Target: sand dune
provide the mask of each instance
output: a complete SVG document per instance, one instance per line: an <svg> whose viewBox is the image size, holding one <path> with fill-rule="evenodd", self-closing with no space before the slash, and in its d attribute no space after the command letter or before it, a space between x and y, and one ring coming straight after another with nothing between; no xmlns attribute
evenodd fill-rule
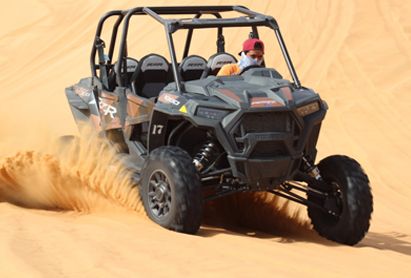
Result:
<svg viewBox="0 0 411 278"><path fill-rule="evenodd" d="M24 1L8 3L0 12L0 101L0 198L0 277L123 277L148 275L164 277L187 275L204 277L227 276L338 276L408 276L411 269L410 175L411 155L411 124L408 120L411 108L411 4L405 0L353 1L236 1L255 10L273 15L278 21L302 83L317 90L330 106L318 145L318 159L337 153L353 156L363 165L369 176L374 196L374 211L370 231L362 242L354 247L341 246L322 239L310 229L304 208L264 194L254 195L246 194L207 206L205 223L196 237L166 231L146 219L128 174L122 171L113 154L97 146L92 135L82 138L81 150L59 151L54 143L57 136L77 133L64 93L64 88L89 75L89 54L97 20L107 10L128 8L137 5L171 5L166 1L112 1ZM131 45L138 58L149 52L166 53L165 44L157 43L158 27L141 18L143 29L138 31ZM204 56L212 54L205 45L215 38L205 31L193 45L193 51ZM227 50L235 54L244 37L243 31L234 31L227 36ZM281 73L287 71L275 53L270 59ZM175 5L205 4L199 1L173 1ZM207 4L227 4L226 1L208 1ZM150 45L146 53L140 42ZM179 49L183 42L176 40Z"/></svg>

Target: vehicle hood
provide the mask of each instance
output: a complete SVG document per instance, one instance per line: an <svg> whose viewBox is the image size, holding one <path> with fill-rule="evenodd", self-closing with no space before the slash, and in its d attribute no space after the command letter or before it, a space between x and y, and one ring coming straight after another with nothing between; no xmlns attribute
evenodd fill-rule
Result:
<svg viewBox="0 0 411 278"><path fill-rule="evenodd" d="M249 110L294 110L295 108L311 102L320 100L319 95L312 90L307 88L296 88L293 83L284 79L273 69L254 69L241 76L228 76L222 77L210 76L206 78L197 80L189 81L183 83L183 92L177 92L175 83L174 82L165 87L159 97L158 109L170 111L181 111L181 107L186 106L183 111L187 110L194 114L198 106L235 111L236 110L248 111Z"/></svg>
<svg viewBox="0 0 411 278"><path fill-rule="evenodd" d="M301 105L315 100L319 98L315 92L306 88L295 89L293 85L287 80L283 79L260 77L246 78L239 76L222 77L218 78L213 76L203 80L190 81L185 84L185 90L190 96L199 100L205 100L208 105L212 105L228 107L235 109L260 108L290 108Z"/></svg>

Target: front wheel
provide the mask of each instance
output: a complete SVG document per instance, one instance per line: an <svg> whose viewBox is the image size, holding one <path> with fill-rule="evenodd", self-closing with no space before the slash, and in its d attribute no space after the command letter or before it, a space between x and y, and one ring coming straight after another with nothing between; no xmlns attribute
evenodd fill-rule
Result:
<svg viewBox="0 0 411 278"><path fill-rule="evenodd" d="M308 200L322 207L324 209L314 206L308 206L308 214L310 218L314 229L322 236L328 239L344 244L353 245L357 243L364 237L368 230L370 225L371 214L373 210L373 200L368 178L358 162L346 156L335 155L323 159L318 165L323 181L322 189L310 184L313 189L322 191L326 193L326 197L319 195L314 191L308 191Z"/></svg>
<svg viewBox="0 0 411 278"><path fill-rule="evenodd" d="M180 148L173 146L166 146L155 149L151 152L142 173L140 188L140 195L146 212L150 219L165 228L185 233L194 234L198 231L202 218L202 193L200 180L191 158L188 153Z"/></svg>

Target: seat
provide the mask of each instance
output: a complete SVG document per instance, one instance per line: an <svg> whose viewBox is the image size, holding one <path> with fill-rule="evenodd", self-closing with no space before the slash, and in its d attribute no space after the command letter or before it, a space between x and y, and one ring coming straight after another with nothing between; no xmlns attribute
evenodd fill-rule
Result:
<svg viewBox="0 0 411 278"><path fill-rule="evenodd" d="M122 77L124 81L126 86L130 86L130 81L133 74L136 70L138 66L138 62L136 59L129 57L127 57L126 60L126 72L122 74L124 75ZM118 74L117 72L114 73Z"/></svg>
<svg viewBox="0 0 411 278"><path fill-rule="evenodd" d="M204 70L201 78L204 78L210 75L217 75L217 74L221 68L223 66L227 64L237 63L237 59L232 55L228 53L222 52L210 56L209 60L208 60L206 69Z"/></svg>
<svg viewBox="0 0 411 278"><path fill-rule="evenodd" d="M183 81L187 81L199 79L201 78L202 74L207 67L207 62L204 58L197 55L191 55L189 56L188 56L182 60L179 66L179 72L181 77Z"/></svg>
<svg viewBox="0 0 411 278"><path fill-rule="evenodd" d="M130 81L133 74L136 70L138 65L138 60L135 59L130 57L126 57L125 59L126 63L126 72L122 74L122 79L124 83L125 86L129 87L131 86ZM113 66L113 70L111 70L108 78L109 80L109 85L111 89L114 89L114 87L119 84L116 84L116 77L118 73L116 69L116 62Z"/></svg>
<svg viewBox="0 0 411 278"><path fill-rule="evenodd" d="M162 89L163 89L168 82L169 76L169 63L164 57L157 54L148 54L141 59L136 69L131 78L131 84L133 92L137 95L148 98L157 97Z"/></svg>

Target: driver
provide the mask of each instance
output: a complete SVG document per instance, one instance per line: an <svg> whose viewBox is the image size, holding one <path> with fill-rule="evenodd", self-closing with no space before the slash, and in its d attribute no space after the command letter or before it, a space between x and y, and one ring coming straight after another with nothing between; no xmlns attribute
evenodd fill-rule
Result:
<svg viewBox="0 0 411 278"><path fill-rule="evenodd" d="M227 64L222 67L216 76L223 76L236 75L240 73L244 69L247 67L257 65L261 65L263 61L264 51L264 43L260 39L254 38L250 38L243 42L243 49L239 54L241 57L237 64Z"/></svg>

